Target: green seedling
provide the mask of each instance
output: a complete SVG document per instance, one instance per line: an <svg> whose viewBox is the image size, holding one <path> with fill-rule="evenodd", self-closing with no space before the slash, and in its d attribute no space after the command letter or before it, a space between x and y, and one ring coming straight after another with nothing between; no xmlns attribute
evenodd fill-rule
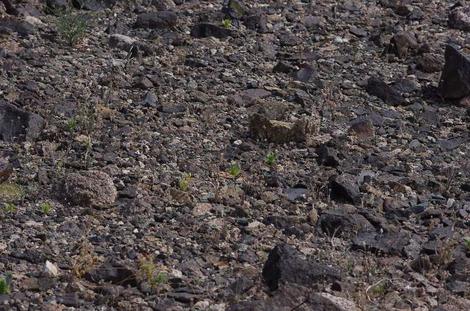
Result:
<svg viewBox="0 0 470 311"><path fill-rule="evenodd" d="M68 132L73 133L77 129L78 123L76 118L74 117L73 117L68 120L66 125Z"/></svg>
<svg viewBox="0 0 470 311"><path fill-rule="evenodd" d="M464 237L464 245L467 251L470 252L470 237Z"/></svg>
<svg viewBox="0 0 470 311"><path fill-rule="evenodd" d="M53 207L51 203L49 202L44 202L39 205L42 214L47 215L51 213L53 209Z"/></svg>
<svg viewBox="0 0 470 311"><path fill-rule="evenodd" d="M3 210L7 213L13 213L17 211L17 208L15 204L9 203L4 203L4 205Z"/></svg>
<svg viewBox="0 0 470 311"><path fill-rule="evenodd" d="M179 181L178 185L180 190L182 191L186 191L190 188L189 187L192 177L192 175L190 174L186 174L186 175L182 177Z"/></svg>
<svg viewBox="0 0 470 311"><path fill-rule="evenodd" d="M2 295L6 295L10 293L10 286L8 280L4 277L0 277L0 294Z"/></svg>
<svg viewBox="0 0 470 311"><path fill-rule="evenodd" d="M222 26L227 29L231 28L232 26L232 20L230 19L224 19L222 22Z"/></svg>
<svg viewBox="0 0 470 311"><path fill-rule="evenodd" d="M277 157L276 153L274 152L269 152L266 157L265 160L265 161L268 166L272 166L276 163Z"/></svg>
<svg viewBox="0 0 470 311"><path fill-rule="evenodd" d="M232 177L236 178L237 177L241 174L241 170L240 166L236 163L232 163L229 169L229 173Z"/></svg>

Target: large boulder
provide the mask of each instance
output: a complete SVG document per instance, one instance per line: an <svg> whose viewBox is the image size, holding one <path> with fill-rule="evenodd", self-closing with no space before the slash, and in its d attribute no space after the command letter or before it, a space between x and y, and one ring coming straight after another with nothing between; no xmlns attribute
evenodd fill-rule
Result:
<svg viewBox="0 0 470 311"><path fill-rule="evenodd" d="M68 174L56 185L56 189L58 196L63 202L86 207L91 207L101 209L109 207L115 202L117 195L117 191L112 179L109 175L103 172L95 170L91 170Z"/></svg>
<svg viewBox="0 0 470 311"><path fill-rule="evenodd" d="M439 86L442 96L447 99L460 99L467 96L470 96L470 61L469 57L461 53L452 45L447 45L445 52L445 64L442 73Z"/></svg>

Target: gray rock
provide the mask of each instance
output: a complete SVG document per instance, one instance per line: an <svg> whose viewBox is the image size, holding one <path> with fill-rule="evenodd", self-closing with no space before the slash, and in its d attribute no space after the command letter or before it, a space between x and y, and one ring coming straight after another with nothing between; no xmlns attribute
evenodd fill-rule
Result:
<svg viewBox="0 0 470 311"><path fill-rule="evenodd" d="M191 36L195 38L202 38L213 37L221 39L226 38L230 36L232 36L233 32L229 29L223 28L211 23L200 23L195 25L194 25L191 30Z"/></svg>
<svg viewBox="0 0 470 311"><path fill-rule="evenodd" d="M109 262L105 262L100 266L96 268L85 274L85 277L88 281L96 283L103 282L108 282L119 285L124 285L137 286L137 277L135 271L124 265L119 263Z"/></svg>
<svg viewBox="0 0 470 311"><path fill-rule="evenodd" d="M103 208L109 207L115 202L117 195L117 191L112 179L109 175L103 172L94 170L90 170L66 175L56 186L56 190L59 198L65 202L86 207Z"/></svg>
<svg viewBox="0 0 470 311"><path fill-rule="evenodd" d="M44 127L45 123L44 119L40 116L36 114L25 111L11 104L1 101L0 102L0 139L6 141L17 141L32 140L38 137Z"/></svg>

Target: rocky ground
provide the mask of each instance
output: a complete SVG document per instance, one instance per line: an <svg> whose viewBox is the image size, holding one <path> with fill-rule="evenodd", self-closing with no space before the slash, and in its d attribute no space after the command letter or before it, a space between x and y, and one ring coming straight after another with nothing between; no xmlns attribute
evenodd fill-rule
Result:
<svg viewBox="0 0 470 311"><path fill-rule="evenodd" d="M0 310L263 310L311 310L338 311L361 310L470 310L470 2L435 0L290 0L233 1L157 0L82 0L14 1L0 1Z"/></svg>

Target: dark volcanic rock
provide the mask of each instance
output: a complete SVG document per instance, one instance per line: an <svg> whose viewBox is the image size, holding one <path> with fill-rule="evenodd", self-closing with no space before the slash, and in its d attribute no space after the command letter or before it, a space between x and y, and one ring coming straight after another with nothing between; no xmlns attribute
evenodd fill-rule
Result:
<svg viewBox="0 0 470 311"><path fill-rule="evenodd" d="M367 82L366 90L370 95L374 95L383 100L386 104L397 105L403 104L405 100L401 94L395 89L391 86L386 83L381 79L377 77L371 77Z"/></svg>
<svg viewBox="0 0 470 311"><path fill-rule="evenodd" d="M439 56L435 55L436 54L425 53L417 58L417 68L422 71L428 73L438 72L438 71L442 70L443 64L443 63Z"/></svg>
<svg viewBox="0 0 470 311"><path fill-rule="evenodd" d="M40 134L45 124L44 119L40 116L36 114L30 113L20 109L15 106L2 101L0 101L0 139L6 141L14 141L31 140L37 138Z"/></svg>
<svg viewBox="0 0 470 311"><path fill-rule="evenodd" d="M409 233L403 232L378 233L372 232L360 232L357 236L353 241L353 249L359 249L373 252L381 254L402 255L404 247L409 243L410 237Z"/></svg>
<svg viewBox="0 0 470 311"><path fill-rule="evenodd" d="M341 174L343 175L336 176L331 179L329 185L330 189L330 193L331 199L339 202L346 203L357 204L360 202L361 196L360 192L359 187L353 175L345 174Z"/></svg>
<svg viewBox="0 0 470 311"><path fill-rule="evenodd" d="M371 231L375 229L370 222L363 216L355 213L350 214L342 210L329 210L322 213L317 223L318 228L323 232L329 236L338 236L345 235L350 236L360 231Z"/></svg>
<svg viewBox="0 0 470 311"><path fill-rule="evenodd" d="M114 284L135 286L137 285L137 281L135 272L131 269L121 264L117 263L107 262L85 274L85 277L88 281L96 283L103 282L109 282Z"/></svg>
<svg viewBox="0 0 470 311"><path fill-rule="evenodd" d="M117 1L118 0L72 0L73 5L78 9L82 9L87 10L96 11L112 7Z"/></svg>
<svg viewBox="0 0 470 311"><path fill-rule="evenodd" d="M338 153L334 148L330 147L325 144L321 144L317 149L316 152L318 156L317 159L318 164L321 165L333 167L337 167L340 163L340 159L338 157Z"/></svg>
<svg viewBox="0 0 470 311"><path fill-rule="evenodd" d="M467 6L459 6L451 10L449 14L448 24L450 28L459 29L465 31L470 31L470 5L465 5Z"/></svg>
<svg viewBox="0 0 470 311"><path fill-rule="evenodd" d="M21 21L15 18L0 18L0 29L4 28L17 33L21 36L27 36L33 33L34 29L32 25L28 23L24 22Z"/></svg>
<svg viewBox="0 0 470 311"><path fill-rule="evenodd" d="M196 38L200 38L213 37L221 39L226 38L230 36L232 36L232 31L229 29L223 28L211 23L201 23L193 26L191 30L191 36Z"/></svg>
<svg viewBox="0 0 470 311"><path fill-rule="evenodd" d="M135 28L145 28L154 29L167 28L176 26L178 22L177 15L170 11L161 11L159 12L152 12L139 14L136 21L134 25Z"/></svg>
<svg viewBox="0 0 470 311"><path fill-rule="evenodd" d="M443 69L439 86L442 96L447 99L459 99L470 95L470 59L465 55L459 52L456 48L451 45L447 45L445 53L445 64Z"/></svg>
<svg viewBox="0 0 470 311"><path fill-rule="evenodd" d="M301 253L287 244L279 244L269 254L269 256L263 268L262 274L266 283L271 290L275 290L279 287L280 283L294 283L302 285L310 286L318 282L326 280L330 281L340 279L340 272L338 269L328 266L305 260L301 258Z"/></svg>

